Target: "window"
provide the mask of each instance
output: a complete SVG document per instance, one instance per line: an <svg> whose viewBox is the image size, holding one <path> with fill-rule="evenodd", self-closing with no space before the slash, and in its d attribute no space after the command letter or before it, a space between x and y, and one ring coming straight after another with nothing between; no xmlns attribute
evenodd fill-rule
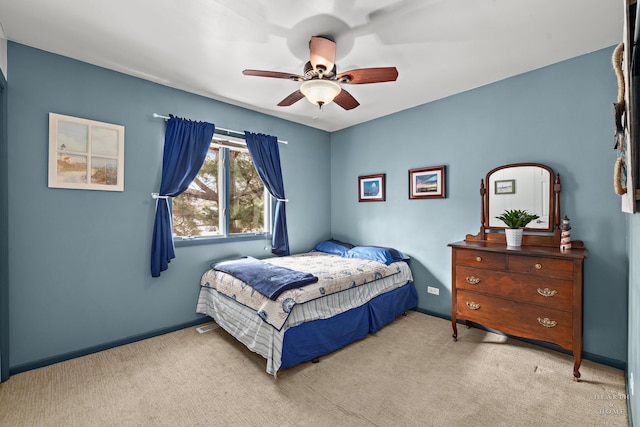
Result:
<svg viewBox="0 0 640 427"><path fill-rule="evenodd" d="M264 236L271 227L271 197L266 190L255 168L245 143L241 140L215 134L204 162L198 174L187 190L179 196L173 199L172 214L173 235L176 240L201 240L215 238L241 236Z"/></svg>

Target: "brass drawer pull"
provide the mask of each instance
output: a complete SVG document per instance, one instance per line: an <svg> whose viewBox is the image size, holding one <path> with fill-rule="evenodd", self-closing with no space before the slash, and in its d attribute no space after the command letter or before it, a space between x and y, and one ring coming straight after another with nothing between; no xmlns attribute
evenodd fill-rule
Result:
<svg viewBox="0 0 640 427"><path fill-rule="evenodd" d="M537 291L539 294L545 297L551 297L557 294L557 290L551 290L548 288L541 289L539 288L538 287Z"/></svg>
<svg viewBox="0 0 640 427"><path fill-rule="evenodd" d="M537 263L533 266L538 270L540 270L542 267L543 266L539 263Z"/></svg>
<svg viewBox="0 0 640 427"><path fill-rule="evenodd" d="M545 327L550 328L554 327L556 326L558 322L547 318L542 318L538 317L537 319L540 324Z"/></svg>
<svg viewBox="0 0 640 427"><path fill-rule="evenodd" d="M476 259L477 262L481 262L482 260L483 259L479 256L477 256Z"/></svg>
<svg viewBox="0 0 640 427"><path fill-rule="evenodd" d="M481 281L481 279L473 276L468 276L467 275L466 280L469 284L476 285Z"/></svg>
<svg viewBox="0 0 640 427"><path fill-rule="evenodd" d="M473 302L468 302L467 300L466 305L472 310L478 310L480 308L480 304Z"/></svg>

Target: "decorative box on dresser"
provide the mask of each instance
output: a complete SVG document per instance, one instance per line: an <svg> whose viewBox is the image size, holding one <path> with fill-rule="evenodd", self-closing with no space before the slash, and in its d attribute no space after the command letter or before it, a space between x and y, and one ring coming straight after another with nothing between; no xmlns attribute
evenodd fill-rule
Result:
<svg viewBox="0 0 640 427"><path fill-rule="evenodd" d="M580 377L579 370L582 358L582 340L583 264L588 252L581 241L572 241L569 249L560 249L559 175L555 175L555 180L548 194L554 194L554 199L550 197L548 223L553 219L554 224L542 224L539 228L525 229L533 232L524 234L521 247L507 247L504 233L498 231L500 227L489 221L491 202L496 203L495 199L491 199L483 181L481 181L481 231L476 235L467 235L465 240L449 244L452 250L452 325L454 342L458 339L457 322L463 320L468 327L473 323L513 336L552 343L572 352L574 357L573 377L577 381ZM511 167L540 167L552 173L548 166L532 164L504 165L493 170L487 176L486 181L491 191L496 171L505 174ZM544 235L534 234L541 228L545 231Z"/></svg>

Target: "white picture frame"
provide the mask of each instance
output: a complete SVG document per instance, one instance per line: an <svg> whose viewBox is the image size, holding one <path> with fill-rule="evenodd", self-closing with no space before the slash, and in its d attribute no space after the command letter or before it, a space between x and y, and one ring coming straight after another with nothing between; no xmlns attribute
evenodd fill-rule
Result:
<svg viewBox="0 0 640 427"><path fill-rule="evenodd" d="M112 124L53 113L49 113L49 157L48 188L55 188L112 191L124 191L124 126Z"/></svg>

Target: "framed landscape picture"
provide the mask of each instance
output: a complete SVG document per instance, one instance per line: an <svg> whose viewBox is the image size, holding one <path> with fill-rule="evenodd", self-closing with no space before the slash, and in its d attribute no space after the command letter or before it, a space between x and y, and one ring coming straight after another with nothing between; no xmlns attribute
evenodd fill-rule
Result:
<svg viewBox="0 0 640 427"><path fill-rule="evenodd" d="M515 194L515 179L511 179L507 180L496 180L495 183L495 193L496 195L505 194Z"/></svg>
<svg viewBox="0 0 640 427"><path fill-rule="evenodd" d="M49 166L48 187L55 188L116 191L124 191L124 126L117 125L53 113L49 113Z"/></svg>
<svg viewBox="0 0 640 427"><path fill-rule="evenodd" d="M413 169L409 170L409 199L420 199L441 198L445 198L445 166L437 166L432 167Z"/></svg>
<svg viewBox="0 0 640 427"><path fill-rule="evenodd" d="M358 176L358 202L376 202L385 201L385 174L375 174L377 175Z"/></svg>

